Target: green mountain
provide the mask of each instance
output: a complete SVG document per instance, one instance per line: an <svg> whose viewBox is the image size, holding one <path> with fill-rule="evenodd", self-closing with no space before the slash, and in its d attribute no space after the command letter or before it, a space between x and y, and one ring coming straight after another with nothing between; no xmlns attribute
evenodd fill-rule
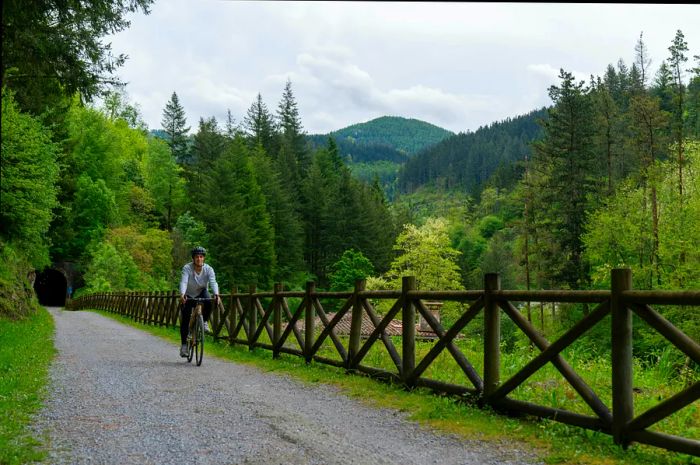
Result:
<svg viewBox="0 0 700 465"><path fill-rule="evenodd" d="M355 124L324 135L309 135L308 139L314 148L326 145L329 137L333 137L339 149L341 156L351 163L369 163L381 161L387 161L397 163L403 163L416 153L449 137L455 135L452 132L423 121L399 117L385 116L363 123Z"/></svg>
<svg viewBox="0 0 700 465"><path fill-rule="evenodd" d="M363 123L355 124L331 133L336 139L345 139L358 144L368 144L388 145L410 156L427 147L435 144L455 133L429 123L415 119L410 119L399 117L385 116Z"/></svg>
<svg viewBox="0 0 700 465"><path fill-rule="evenodd" d="M446 189L459 189L477 197L488 183L500 187L509 187L517 182L522 166L518 163L531 153L530 144L541 135L541 129L537 121L546 117L546 109L542 108L520 116L506 119L478 129L477 131L457 134L425 149L408 160L401 168L398 174L398 188L401 192L410 193L424 185L432 185Z"/></svg>

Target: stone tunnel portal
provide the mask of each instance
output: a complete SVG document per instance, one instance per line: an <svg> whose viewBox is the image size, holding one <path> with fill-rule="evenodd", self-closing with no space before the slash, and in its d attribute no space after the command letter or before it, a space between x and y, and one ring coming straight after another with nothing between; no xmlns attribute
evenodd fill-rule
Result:
<svg viewBox="0 0 700 465"><path fill-rule="evenodd" d="M55 269L48 268L43 271L38 273L34 284L34 288L40 304L46 306L64 306L66 301L67 293L67 282L66 278L62 272Z"/></svg>

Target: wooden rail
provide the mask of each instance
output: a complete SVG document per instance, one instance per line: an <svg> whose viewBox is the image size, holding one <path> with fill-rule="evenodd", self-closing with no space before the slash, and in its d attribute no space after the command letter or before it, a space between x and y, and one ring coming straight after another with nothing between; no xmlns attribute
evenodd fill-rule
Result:
<svg viewBox="0 0 700 465"><path fill-rule="evenodd" d="M367 291L364 281L358 281L353 292L318 292L310 281L303 292L283 291L282 284L275 284L273 292L258 292L252 285L245 294L234 288L213 311L211 319L214 337L228 342L271 350L274 358L285 353L363 373L410 387L421 386L452 395L473 397L481 404L508 413L524 413L610 434L615 443L627 448L633 441L700 457L700 441L648 430L652 426L700 398L700 382L696 382L635 417L633 400L632 319L633 313L700 366L700 345L653 309L649 304L700 306L700 291L632 291L631 270L614 269L611 276L611 289L603 291L510 291L501 289L498 274L486 274L483 291L418 291L413 277L404 277L401 291ZM87 295L70 301L70 309L94 308L126 315L142 323L167 326L177 325L179 318L179 296L174 292L118 292ZM607 405L562 356L563 351L609 315L610 321L612 405ZM591 410L593 416L510 398L510 394L547 364L552 364ZM595 303L595 308L555 341L550 342L523 316L513 302ZM501 380L501 315L510 319L540 352L514 375ZM474 321L482 321L483 369L480 374L455 341ZM470 384L465 386L424 377L431 364L444 352L449 353ZM426 307L424 300L454 301L469 305L450 328L444 328ZM421 315L438 337L422 360L416 360L416 315ZM396 369L386 370L363 363L374 344L380 339ZM394 318L402 321L401 347L397 349L386 329ZM351 317L350 333L344 342L336 327L348 312ZM394 303L383 316L378 315L372 300L390 300ZM375 327L371 334L363 338L360 330L365 313ZM319 353L329 339L335 355L332 359ZM322 300L338 308L333 317L326 313ZM295 308L289 305L291 299L298 301Z"/></svg>

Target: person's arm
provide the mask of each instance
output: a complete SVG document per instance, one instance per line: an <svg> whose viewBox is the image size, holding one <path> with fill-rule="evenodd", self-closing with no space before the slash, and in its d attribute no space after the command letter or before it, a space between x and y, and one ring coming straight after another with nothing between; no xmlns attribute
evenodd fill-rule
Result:
<svg viewBox="0 0 700 465"><path fill-rule="evenodd" d="M220 297L219 292L219 287L216 278L214 270L210 265L208 269L209 273L208 272L209 280L209 285L211 288L212 292L215 296L215 301L218 305Z"/></svg>
<svg viewBox="0 0 700 465"><path fill-rule="evenodd" d="M184 304L186 300L186 291L188 283L189 275L189 270L186 264L182 269L181 274L181 278L179 286L179 289L181 301Z"/></svg>

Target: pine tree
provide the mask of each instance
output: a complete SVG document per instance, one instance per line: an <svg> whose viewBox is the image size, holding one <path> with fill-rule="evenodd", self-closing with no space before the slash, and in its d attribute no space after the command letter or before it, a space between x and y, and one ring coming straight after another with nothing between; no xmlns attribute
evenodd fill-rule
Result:
<svg viewBox="0 0 700 465"><path fill-rule="evenodd" d="M643 32L641 32L638 40L635 46L635 63L640 74L640 82L642 89L646 88L648 76L648 72L651 64L651 60L648 55L648 50L646 45L643 40Z"/></svg>
<svg viewBox="0 0 700 465"><path fill-rule="evenodd" d="M621 156L620 117L620 112L607 86L599 78L592 89L591 95L593 99L595 114L595 119L597 151L604 155L606 168L605 172L605 176L607 180L607 195L612 194L618 173L617 165L619 159L624 158Z"/></svg>
<svg viewBox="0 0 700 465"><path fill-rule="evenodd" d="M282 142L294 155L297 161L299 168L302 174L307 170L310 162L309 154L307 149L302 125L296 101L293 94L291 86L291 81L287 80L283 94L280 102L278 108L277 116L280 126Z"/></svg>
<svg viewBox="0 0 700 465"><path fill-rule="evenodd" d="M242 131L240 127L240 124L236 122L234 116L233 118L232 114L229 108L227 111L227 115L225 127L225 135L229 140L233 140L237 135L242 135Z"/></svg>
<svg viewBox="0 0 700 465"><path fill-rule="evenodd" d="M596 179L592 176L594 172L595 156L593 140L594 132L592 103L588 88L584 87L584 82L576 83L572 74L561 70L560 75L561 87L551 86L548 93L555 105L549 111L549 118L543 122L544 136L542 140L533 144L538 168L548 181L544 188L542 204L537 207L545 213L551 222L550 229L563 255L567 259L563 269L554 278L568 284L572 289L587 285L588 275L583 258L583 246L581 239L592 196L597 191Z"/></svg>
<svg viewBox="0 0 700 465"><path fill-rule="evenodd" d="M683 67L688 58L684 55L688 50L687 43L682 32L678 30L674 39L673 43L669 48L671 55L669 62L673 79L672 90L673 88L673 97L672 128L676 150L678 170L678 185L681 207L683 206L683 189L684 139L685 135L684 126L684 106L685 88L683 80L684 75L684 71Z"/></svg>
<svg viewBox="0 0 700 465"><path fill-rule="evenodd" d="M669 112L673 111L673 94L672 87L673 77L670 69L666 61L664 60L657 71L651 91L653 95L659 97L660 101L660 108L665 111Z"/></svg>
<svg viewBox="0 0 700 465"><path fill-rule="evenodd" d="M218 123L214 116L206 119L200 117L198 132L195 134L192 152L192 163L200 173L205 173L211 170L212 165L221 155L225 148L226 142L225 138L218 127Z"/></svg>
<svg viewBox="0 0 700 465"><path fill-rule="evenodd" d="M258 145L262 146L266 153L272 156L277 153L276 130L276 125L272 115L263 101L261 94L258 94L256 100L247 111L247 115L244 119L244 128L249 141L249 147L254 148Z"/></svg>
<svg viewBox="0 0 700 465"><path fill-rule="evenodd" d="M695 55L694 58L696 61L696 66L690 70L692 74L688 86L687 111L687 127L689 136L700 139L700 55Z"/></svg>
<svg viewBox="0 0 700 465"><path fill-rule="evenodd" d="M303 257L304 237L303 225L295 204L296 197L290 190L289 185L282 182L280 174L275 168L273 161L264 151L260 145L251 154L252 161L261 187L266 200L267 209L274 232L275 243L274 247L277 267L273 278L278 282L294 280L296 275L304 269Z"/></svg>
<svg viewBox="0 0 700 465"><path fill-rule="evenodd" d="M270 289L275 271L274 231L266 205L266 201L259 183L245 143L242 139L235 139L215 162L209 176L202 181L201 187L208 201L199 211L199 215L206 226L208 232L213 265L221 276L221 283L241 285L257 284L261 289Z"/></svg>
<svg viewBox="0 0 700 465"><path fill-rule="evenodd" d="M167 135L167 142L175 159L182 164L189 164L191 161L191 156L188 151L187 136L190 127L186 126L186 118L184 109L180 103L176 92L173 92L171 98L164 109L161 124Z"/></svg>
<svg viewBox="0 0 700 465"><path fill-rule="evenodd" d="M209 118L200 118L197 132L194 136L192 146L190 150L190 163L186 166L187 190L189 199L194 204L203 204L208 203L206 189L201 188L208 182L212 175L216 161L221 157L227 146L227 140L220 132L217 121L213 116Z"/></svg>
<svg viewBox="0 0 700 465"><path fill-rule="evenodd" d="M666 136L669 117L668 113L660 109L660 99L646 94L634 96L631 102L628 118L631 135L630 142L639 158L641 184L644 191L645 202L643 208L645 213L647 209L647 188L649 188L649 201L651 205L651 231L652 242L649 248L645 243L640 244L640 266L644 265L646 258L645 250L651 249L649 261L656 276L657 284L660 284L659 239L659 212L656 185L648 180L657 160L662 159L668 142ZM650 287L653 282L648 282Z"/></svg>

